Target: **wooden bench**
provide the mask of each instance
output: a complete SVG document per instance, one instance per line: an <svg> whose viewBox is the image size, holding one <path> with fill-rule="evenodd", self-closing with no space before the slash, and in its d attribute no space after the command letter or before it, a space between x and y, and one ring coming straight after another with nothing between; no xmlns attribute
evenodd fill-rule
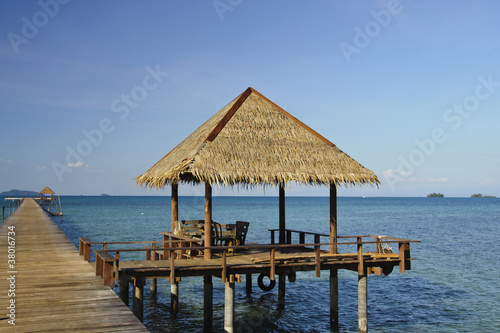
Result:
<svg viewBox="0 0 500 333"><path fill-rule="evenodd" d="M110 254L105 250L95 250L94 252L96 255L96 276L99 276L103 278L103 284L108 286L113 287L113 283L114 281L113 276L115 264L116 262L116 267L118 270L118 263L117 259Z"/></svg>

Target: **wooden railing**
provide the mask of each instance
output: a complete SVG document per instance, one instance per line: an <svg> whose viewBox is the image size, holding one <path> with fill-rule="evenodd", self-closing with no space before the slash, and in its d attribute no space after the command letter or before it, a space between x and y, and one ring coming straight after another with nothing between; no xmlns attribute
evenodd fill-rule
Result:
<svg viewBox="0 0 500 333"><path fill-rule="evenodd" d="M183 240L169 240L170 247L157 247L156 244L167 243L163 241L121 242L92 242L87 238L80 238L80 254L84 257L90 250L90 245L95 244L109 245L114 244L136 244L151 243L152 247L147 247L131 249L112 249L106 248L94 251L96 255L96 275L103 277L103 284L111 286L118 282L120 253L129 252L146 252L146 258L151 259L151 253L162 253L160 259L169 260L169 276L171 283L174 283L176 276L175 260L183 257L182 253L193 250L200 251L207 249L222 252L222 262L218 269L221 273L221 278L225 282L228 276L227 254L229 250L256 249L269 249L270 280L274 280L278 261L285 259L276 257L276 249L285 248L296 248L313 247L315 256L302 256L306 258L314 259L314 262L303 264L307 266L314 265L316 276L320 276L322 260L342 256L342 254L331 254L321 250L321 246L329 246L333 243L278 244L267 244L236 246L214 246L206 247L200 246L195 242L197 246L177 246L187 241ZM380 236L364 235L366 236L342 236L342 238L356 238L356 241L338 243L335 245L356 245L356 254L350 263L357 266L358 273L362 274L365 270L368 257L364 251L364 245L374 244L378 250L381 243L391 243L398 244L399 253L389 256L398 262L400 272L411 269L410 262L410 243L418 241ZM377 239L374 241L362 241L367 237ZM115 253L114 258L110 253ZM381 251L376 253L383 254Z"/></svg>

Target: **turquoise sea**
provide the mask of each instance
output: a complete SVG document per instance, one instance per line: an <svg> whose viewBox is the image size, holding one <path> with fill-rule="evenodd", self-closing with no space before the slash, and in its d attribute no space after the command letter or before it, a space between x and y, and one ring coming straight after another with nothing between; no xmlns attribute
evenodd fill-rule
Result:
<svg viewBox="0 0 500 333"><path fill-rule="evenodd" d="M500 199L488 198L362 198L340 197L338 201L338 235L359 235L374 234L419 240L423 243L411 244L412 270L400 275L396 268L388 277L370 275L368 279L368 318L370 332L500 332L500 244ZM158 232L170 230L170 197L61 197L64 215L53 219L76 246L81 235L96 241L127 241L160 239ZM312 272L298 272L296 283L288 283L285 309L279 309L276 304L277 288L270 292L260 291L255 282L251 297L246 296L244 283L236 284L236 326L239 332L329 332L329 302L328 273L324 271L321 278L315 278ZM168 281L159 281L158 296L149 295L146 287L144 324L152 332L202 332L203 292L202 278L184 278L180 285L180 312L174 316L169 312L170 288ZM213 197L213 219L221 223L233 223L238 220L251 222L247 241L269 243L271 234L266 230L278 227L278 197L267 196L263 197ZM287 197L286 202L287 228L328 233L328 197ZM339 271L340 328L342 332L357 332L357 274L349 271ZM204 219L204 197L179 197L179 219ZM223 331L224 286L219 279L214 279L214 331Z"/></svg>

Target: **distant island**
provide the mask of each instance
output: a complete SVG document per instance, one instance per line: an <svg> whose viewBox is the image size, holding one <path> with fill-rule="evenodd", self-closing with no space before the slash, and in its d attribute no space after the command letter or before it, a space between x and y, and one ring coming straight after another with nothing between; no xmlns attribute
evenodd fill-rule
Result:
<svg viewBox="0 0 500 333"><path fill-rule="evenodd" d="M444 197L444 194L438 193L431 193L426 196L428 197Z"/></svg>
<svg viewBox="0 0 500 333"><path fill-rule="evenodd" d="M39 195L39 193L34 191L20 190L15 189L8 191L7 191L0 193L0 196L5 197L38 197Z"/></svg>
<svg viewBox="0 0 500 333"><path fill-rule="evenodd" d="M106 197L111 195L104 193L99 196L105 196Z"/></svg>
<svg viewBox="0 0 500 333"><path fill-rule="evenodd" d="M478 194L474 194L470 196L472 197L470 198L497 198L496 196L488 195Z"/></svg>

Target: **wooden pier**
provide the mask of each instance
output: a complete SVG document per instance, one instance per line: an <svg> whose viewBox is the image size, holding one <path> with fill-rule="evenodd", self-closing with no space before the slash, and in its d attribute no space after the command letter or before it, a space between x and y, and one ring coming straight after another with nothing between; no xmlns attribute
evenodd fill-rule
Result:
<svg viewBox="0 0 500 333"><path fill-rule="evenodd" d="M314 271L317 278L326 273L330 278L330 319L332 327L338 327L338 304L337 273L340 268L358 272L358 296L360 331L365 332L367 325L367 276L371 274L389 275L396 266L402 274L411 268L410 244L417 241L380 236L367 235L361 236L339 236L336 245L343 253L330 253L331 243L320 243L321 236L328 239L331 235L285 229L284 244L273 244L275 230L271 230L271 243L239 246L216 246L206 247L200 246L201 239L181 237L168 232L161 232L164 240L152 241L122 242L92 242L89 238L80 237L80 254L89 262L94 245L96 275L103 277L103 284L108 286L119 285L121 299L128 305L131 285L132 287L133 312L142 321L145 280L149 278L151 291L156 293L156 278L167 278L171 284L171 311L177 313L179 306L179 283L183 277L194 276L204 276L204 331L208 332L212 331L213 298L213 277L220 278L225 285L225 315L224 322L225 332L234 332L234 294L235 282L241 282L245 276L247 294L252 291L252 275L259 274L259 287L268 288L260 280L264 276L268 278L273 287L278 279L278 296L277 303L281 306L285 306L286 278L290 282L295 282L297 271ZM126 260L127 254L140 252L144 253L145 260ZM203 254L208 248L212 254L211 259L205 259ZM386 247L390 244L396 249L394 253ZM292 239L298 239L298 244L292 244ZM308 237L313 240L307 244ZM125 250L122 245L129 245ZM291 237L296 233L298 237Z"/></svg>
<svg viewBox="0 0 500 333"><path fill-rule="evenodd" d="M0 263L1 278L0 283L0 304L3 310L0 316L0 332L35 332L62 331L115 332L148 332L140 322L109 287L103 286L102 279L96 276L93 267L79 257L77 249L34 201L33 199L25 199L17 211L0 225L0 252L3 257Z"/></svg>

